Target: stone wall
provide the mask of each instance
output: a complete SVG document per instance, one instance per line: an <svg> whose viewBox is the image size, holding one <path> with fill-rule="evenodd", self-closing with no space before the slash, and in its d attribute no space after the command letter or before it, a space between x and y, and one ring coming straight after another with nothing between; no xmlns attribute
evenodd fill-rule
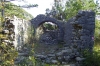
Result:
<svg viewBox="0 0 100 66"><path fill-rule="evenodd" d="M94 42L94 34L95 30L94 32L95 26L95 13L91 11L79 11L77 15L68 21L65 25L65 29L64 33L65 31L64 40L69 46L69 44L74 45L76 44L77 48L83 49L87 49L86 48L90 50L92 50L92 49Z"/></svg>
<svg viewBox="0 0 100 66"><path fill-rule="evenodd" d="M92 11L79 11L77 15L72 18L67 22L62 22L51 17L50 17L43 15L39 15L35 18L31 20L31 22L35 29L36 30L39 26L40 25L45 22L52 22L56 24L59 28L59 30L60 31L56 32L60 34L56 36L60 36L59 35L61 36L55 39L61 38L59 39L63 41L59 43L59 40L57 40L58 44L54 44L51 42L54 42L50 40L49 43L52 43L48 45L47 44L39 43L41 44L37 46L39 47L36 47L34 51L35 51L35 55L34 55L37 59L43 61L41 62L50 63L56 64L58 63L63 64L67 64L69 63L70 65L79 66L80 63L83 59L84 61L84 58L81 53L83 50L87 50L92 51L94 42L94 37L95 21L95 13ZM48 40L48 36L46 37L46 32L42 35L45 36L45 41L47 38ZM50 36L51 31L48 33L47 34L49 34ZM40 38L43 40L44 38L44 37ZM50 38L52 36L49 37Z"/></svg>
<svg viewBox="0 0 100 66"><path fill-rule="evenodd" d="M64 26L60 26L63 25L63 22L57 20L53 18L51 18L48 16L42 15L38 15L37 17L31 20L31 22L34 28L35 28L35 32L36 32L36 30L39 26L45 22L51 22L57 25L58 27L58 34L59 32L57 39L58 37L58 41L62 41L63 39L64 33L63 35L64 31L63 33ZM37 33L35 33L35 34L36 34Z"/></svg>
<svg viewBox="0 0 100 66"><path fill-rule="evenodd" d="M17 18L15 15L14 17L10 18L6 17L8 18L5 18L5 22L3 31L1 32L4 34L6 34L6 38L8 39L2 39L2 42L4 42L8 44L10 44L16 48L17 49L18 49L25 44L28 39L28 35L27 31L28 33L29 22L24 20L24 19Z"/></svg>

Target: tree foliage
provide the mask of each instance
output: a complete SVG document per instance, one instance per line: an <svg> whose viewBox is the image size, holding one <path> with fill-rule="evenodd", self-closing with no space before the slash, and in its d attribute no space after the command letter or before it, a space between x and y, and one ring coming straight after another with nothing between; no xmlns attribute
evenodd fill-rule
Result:
<svg viewBox="0 0 100 66"><path fill-rule="evenodd" d="M6 4L5 2L4 9L5 13L4 14L5 16L10 17L14 16L14 15L20 18L27 19L27 20L33 18L33 16L20 7L17 6L12 3L8 2ZM0 11L1 13L2 6L0 6Z"/></svg>
<svg viewBox="0 0 100 66"><path fill-rule="evenodd" d="M95 4L94 0L65 0L67 1L63 0L54 0L54 5L52 7L52 11L51 9L50 14L52 14L54 18L58 19L59 20L64 20L66 22L67 21L78 13L78 11L83 10L92 10L97 14L95 15L100 15L100 7L98 3L98 0ZM95 38L96 40L100 40L100 21L96 20L95 27L96 25L95 30ZM55 13L52 13L53 12Z"/></svg>
<svg viewBox="0 0 100 66"><path fill-rule="evenodd" d="M94 2L93 0L66 0L66 2L63 2L63 0L61 1L62 0L58 1L54 1L54 3L53 7L51 11L52 11L56 10L57 14L53 16L56 18L60 20L64 20L63 19L67 21L68 20L72 17L76 15L77 14L79 10L92 10L96 12L96 6L97 6ZM65 3L65 5L61 5L64 3Z"/></svg>
<svg viewBox="0 0 100 66"><path fill-rule="evenodd" d="M14 62L15 59L18 55L18 53L15 48L14 48L10 45L8 44L10 43L6 44L5 42L1 42L4 40L2 39L7 39L7 36L4 34L2 34L2 29L5 27L1 25L3 22L2 23L0 19L0 66L14 66L15 63ZM28 20L34 17L23 9L17 6L16 6L13 4L9 2L7 3L5 3L4 8L5 14L4 12L5 17L8 16L6 17L11 17L15 15L16 16L20 18ZM2 8L4 7L0 6L0 18L1 16ZM1 2L0 4L1 6ZM14 6L13 7L13 5L14 5Z"/></svg>
<svg viewBox="0 0 100 66"><path fill-rule="evenodd" d="M95 39L98 41L100 41L100 21L96 20L95 26L96 24L95 31Z"/></svg>

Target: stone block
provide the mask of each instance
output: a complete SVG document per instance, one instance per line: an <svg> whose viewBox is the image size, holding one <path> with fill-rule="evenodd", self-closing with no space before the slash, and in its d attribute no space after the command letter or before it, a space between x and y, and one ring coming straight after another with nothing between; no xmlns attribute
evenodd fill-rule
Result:
<svg viewBox="0 0 100 66"><path fill-rule="evenodd" d="M9 30L4 30L3 29L2 34L9 34Z"/></svg>
<svg viewBox="0 0 100 66"><path fill-rule="evenodd" d="M85 59L86 58L76 57L76 61L81 61Z"/></svg>

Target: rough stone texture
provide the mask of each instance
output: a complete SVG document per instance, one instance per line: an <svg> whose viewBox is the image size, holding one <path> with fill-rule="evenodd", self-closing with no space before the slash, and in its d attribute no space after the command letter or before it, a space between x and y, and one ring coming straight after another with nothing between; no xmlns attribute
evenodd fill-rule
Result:
<svg viewBox="0 0 100 66"><path fill-rule="evenodd" d="M59 40L57 41L62 41L64 36L64 31L63 33L64 29L63 31L64 27L65 26L60 26L63 25L63 22L57 20L48 16L42 15L38 15L37 17L31 20L31 22L34 28L37 28L35 30L36 32L36 30L39 26L45 22L51 22L57 25L58 27L58 36L56 38Z"/></svg>
<svg viewBox="0 0 100 66"><path fill-rule="evenodd" d="M45 33L40 36L43 36L39 38L43 41L40 41L43 43L48 42L46 43L54 44L54 42L53 42L51 34L54 34L58 35L56 37L54 37L57 42L59 43L59 40L63 41L62 48L61 46L55 49L51 48L52 49L49 49L49 51L53 51L51 54L50 52L45 54L45 51L49 48L48 47L54 46L54 45L50 45L46 46L46 45L47 44L42 44L42 47L44 47L45 46L47 47L40 53L39 51L39 54L36 50L37 53L36 56L37 54L36 58L39 59L44 62L48 63L52 63L56 64L57 63L66 64L70 63L74 61L75 63L70 64L70 66L79 66L79 64L76 64L85 59L85 57L84 59L80 52L86 49L89 49L87 50L92 51L93 46L94 42L94 37L95 21L95 13L92 11L79 11L77 15L69 20L69 21L64 23L64 22L59 21L51 17L43 15L39 15L35 18L31 20L31 22L33 26L35 29L36 30L39 26L45 22L52 22L56 24L58 26L59 30L58 32L56 30L55 32L55 33L51 32L53 31L46 32L48 33L44 32ZM59 32L59 35L56 34L56 31L58 34ZM57 45L57 44L55 45L56 47ZM41 48L41 46L39 46L40 48ZM43 55L42 52L43 52L44 52ZM39 50L41 51L41 49Z"/></svg>
<svg viewBox="0 0 100 66"><path fill-rule="evenodd" d="M4 42L15 47L17 49L18 49L25 44L28 38L28 33L27 33L29 25L29 22L24 20L24 19L17 18L15 15L14 17L10 18L6 17L8 18L5 18L5 22L3 31L1 32L4 34L6 34L7 38L7 40L3 39L2 42Z"/></svg>

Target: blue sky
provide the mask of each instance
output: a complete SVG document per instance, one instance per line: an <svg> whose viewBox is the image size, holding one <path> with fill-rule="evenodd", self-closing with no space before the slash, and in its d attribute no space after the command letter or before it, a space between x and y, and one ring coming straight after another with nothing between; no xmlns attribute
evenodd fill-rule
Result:
<svg viewBox="0 0 100 66"><path fill-rule="evenodd" d="M53 2L53 0L26 0L26 2L17 1L13 1L11 2L17 5L21 5L30 4L38 4L38 7L30 8L31 9L27 8L24 8L25 10L35 17L36 17L36 15L40 14L44 14L46 9L47 8L51 9Z"/></svg>

